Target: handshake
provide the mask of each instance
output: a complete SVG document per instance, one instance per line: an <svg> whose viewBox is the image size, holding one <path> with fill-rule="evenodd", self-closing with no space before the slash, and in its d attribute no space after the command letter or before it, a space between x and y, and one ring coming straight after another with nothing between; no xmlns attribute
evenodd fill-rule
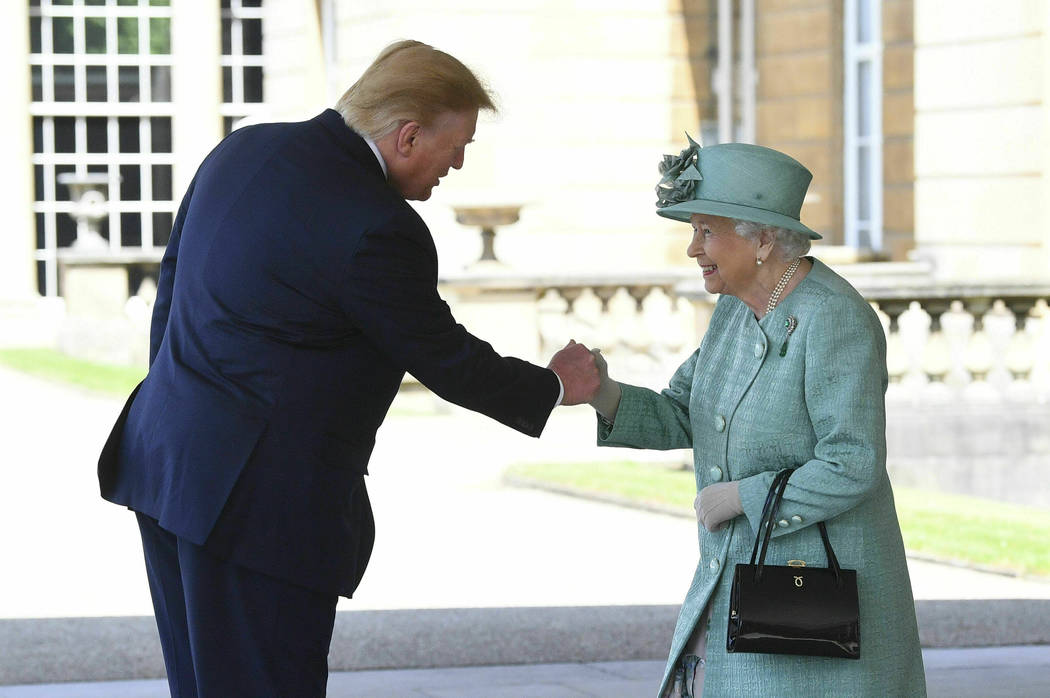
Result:
<svg viewBox="0 0 1050 698"><path fill-rule="evenodd" d="M558 375L564 388L564 394L561 405L589 404L604 417L611 421L615 415L621 395L619 384L609 378L607 364L599 349L589 349L571 339L568 344L553 356L547 367Z"/></svg>

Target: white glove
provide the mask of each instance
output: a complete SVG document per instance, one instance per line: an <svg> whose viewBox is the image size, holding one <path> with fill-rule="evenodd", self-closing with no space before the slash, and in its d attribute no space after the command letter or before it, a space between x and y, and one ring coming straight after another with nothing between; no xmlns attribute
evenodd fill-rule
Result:
<svg viewBox="0 0 1050 698"><path fill-rule="evenodd" d="M621 396L621 389L619 384L609 378L607 362L601 354L600 349L592 349L599 375L600 385L595 397L588 403L603 417L610 422L614 422Z"/></svg>
<svg viewBox="0 0 1050 698"><path fill-rule="evenodd" d="M739 483L735 481L716 483L703 488L698 494L694 502L694 506L699 522L709 531L714 532L724 527L728 521L744 513L739 492Z"/></svg>

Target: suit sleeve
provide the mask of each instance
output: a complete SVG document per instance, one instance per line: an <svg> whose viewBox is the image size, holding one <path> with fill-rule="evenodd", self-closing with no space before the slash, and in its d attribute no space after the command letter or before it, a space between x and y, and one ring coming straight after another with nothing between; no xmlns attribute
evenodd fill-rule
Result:
<svg viewBox="0 0 1050 698"><path fill-rule="evenodd" d="M539 436L559 394L558 378L552 371L513 357L500 357L488 343L476 337L455 321L449 308L437 292L437 260L428 231L407 221L364 233L350 261L341 300L352 322L387 356L442 398L485 415L528 435Z"/></svg>
<svg viewBox="0 0 1050 698"><path fill-rule="evenodd" d="M825 302L807 335L805 362L805 405L817 439L812 457L793 474L786 489L782 509L798 513L808 524L831 519L865 501L886 477L885 401L884 396L887 385L885 336L877 318L869 307L844 296L833 296ZM756 531L764 501L774 473L766 472L740 481L741 500L746 514ZM774 536L799 529L774 528Z"/></svg>
<svg viewBox="0 0 1050 698"><path fill-rule="evenodd" d="M165 334L172 300L176 267L182 230L196 182L195 178L191 182L181 203L160 265L157 293L152 314L150 334L149 366L153 364Z"/></svg>

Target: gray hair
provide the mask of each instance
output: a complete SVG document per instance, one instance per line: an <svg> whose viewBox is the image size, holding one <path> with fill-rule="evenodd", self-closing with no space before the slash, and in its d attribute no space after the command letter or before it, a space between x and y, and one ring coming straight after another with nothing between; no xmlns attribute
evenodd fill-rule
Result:
<svg viewBox="0 0 1050 698"><path fill-rule="evenodd" d="M737 234L749 240L756 240L763 230L770 230L775 236L775 245L777 253L781 255L783 261L788 261L804 255L810 250L811 242L809 236L805 233L775 226L762 224L749 221L734 219L734 229Z"/></svg>

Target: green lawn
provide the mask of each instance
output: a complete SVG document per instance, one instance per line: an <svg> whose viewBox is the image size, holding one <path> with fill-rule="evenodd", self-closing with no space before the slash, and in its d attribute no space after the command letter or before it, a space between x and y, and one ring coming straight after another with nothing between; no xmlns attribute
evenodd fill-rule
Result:
<svg viewBox="0 0 1050 698"><path fill-rule="evenodd" d="M895 487L894 492L905 545L910 552L1011 573L1050 577L1050 511L967 496ZM605 463L519 465L511 468L508 474L521 480L604 496L635 501L642 505L669 507L691 517L695 488L692 471L674 470L655 465L621 461Z"/></svg>
<svg viewBox="0 0 1050 698"><path fill-rule="evenodd" d="M35 348L26 349L0 349L0 363L17 370L45 379L63 382L94 391L116 396L127 396L135 386L146 374L145 368L95 363L71 357L53 349Z"/></svg>

